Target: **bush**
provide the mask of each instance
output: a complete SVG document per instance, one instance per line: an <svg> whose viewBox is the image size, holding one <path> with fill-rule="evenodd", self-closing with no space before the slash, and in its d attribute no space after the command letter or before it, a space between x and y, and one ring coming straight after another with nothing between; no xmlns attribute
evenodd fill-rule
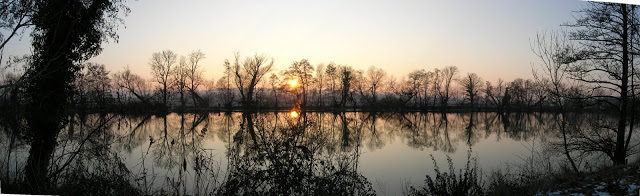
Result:
<svg viewBox="0 0 640 196"><path fill-rule="evenodd" d="M447 155L447 159L449 167L449 172L441 172L436 162L434 157L430 155L434 165L434 170L436 174L435 180L430 177L432 176L426 176L425 185L417 189L411 185L409 192L409 195L464 195L482 195L484 183L482 181L482 175L480 169L478 171L477 158L471 158L471 149L468 152L467 162L464 171L460 170L457 175L451 158Z"/></svg>

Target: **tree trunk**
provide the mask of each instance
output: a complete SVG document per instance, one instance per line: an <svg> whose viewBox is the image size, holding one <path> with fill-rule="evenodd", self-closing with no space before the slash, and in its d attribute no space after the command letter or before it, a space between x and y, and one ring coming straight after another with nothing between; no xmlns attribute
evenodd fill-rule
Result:
<svg viewBox="0 0 640 196"><path fill-rule="evenodd" d="M618 124L618 130L616 134L616 143L613 162L617 165L621 165L625 164L626 155L625 140L625 131L626 125L628 97L627 93L628 87L629 50L628 47L628 16L627 5L623 4L619 4L622 6L623 25L622 23L623 30L622 34L622 49L623 47L622 56L622 74L621 81L622 81L620 93L619 119Z"/></svg>

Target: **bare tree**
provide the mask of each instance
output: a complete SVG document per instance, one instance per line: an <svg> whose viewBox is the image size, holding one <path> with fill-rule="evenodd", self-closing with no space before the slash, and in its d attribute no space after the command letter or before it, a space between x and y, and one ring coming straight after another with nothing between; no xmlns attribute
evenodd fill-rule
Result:
<svg viewBox="0 0 640 196"><path fill-rule="evenodd" d="M439 93L440 93L441 103L441 107L447 107L450 96L451 90L451 84L458 72L458 68L454 66L448 66L444 68L443 68L441 72L440 72L442 81Z"/></svg>
<svg viewBox="0 0 640 196"><path fill-rule="evenodd" d="M338 106L340 107L344 107L349 100L353 100L353 98L351 95L351 85L353 78L353 74L354 72L351 66L339 66L338 69L338 73L340 78L341 86L340 93L341 91L341 96L340 101Z"/></svg>
<svg viewBox="0 0 640 196"><path fill-rule="evenodd" d="M200 61L205 58L205 54L199 50L190 53L188 59L189 63L186 70L187 74L187 81L188 85L187 87L191 95L194 107L198 103L202 105L208 105L207 101L206 101L197 93L198 89L202 84L204 80L202 75L204 71L201 68Z"/></svg>
<svg viewBox="0 0 640 196"><path fill-rule="evenodd" d="M468 98L471 104L471 108L474 109L474 106L476 99L475 99L483 87L483 83L482 80L477 74L473 73L467 73L467 75L460 80L459 81L464 91L465 96Z"/></svg>
<svg viewBox="0 0 640 196"><path fill-rule="evenodd" d="M187 89L187 81L189 72L188 69L189 66L187 62L186 57L182 56L181 57L178 64L174 68L171 73L172 74L172 78L171 80L173 85L178 92L179 93L181 106L182 107L184 108L186 102L184 96L185 92Z"/></svg>
<svg viewBox="0 0 640 196"><path fill-rule="evenodd" d="M227 108L231 108L235 99L235 95L232 91L232 87L230 82L231 78L230 80L227 76L225 76L221 78L216 82L215 86L218 91L219 99L223 101L223 106Z"/></svg>
<svg viewBox="0 0 640 196"><path fill-rule="evenodd" d="M388 81L388 85L389 91L394 93L398 101L398 105L396 106L402 107L406 106L411 100L415 98L417 94L417 90L419 90L419 83L415 81L417 80L411 79L407 80L403 78L398 82L399 81L396 81L395 77L390 77Z"/></svg>
<svg viewBox="0 0 640 196"><path fill-rule="evenodd" d="M421 77L420 78L421 85L419 86L423 87L418 92L418 96L422 99L419 102L421 107L426 107L428 106L429 92L429 88L431 81L433 78L433 72L429 72L424 70L425 69L421 69L420 72Z"/></svg>
<svg viewBox="0 0 640 196"><path fill-rule="evenodd" d="M171 81L172 68L175 64L177 59L177 55L170 50L165 50L165 51L153 53L149 63L151 66L152 74L155 79L161 86L160 92L161 92L163 98L163 102L164 106L168 106L167 103L168 89L171 85Z"/></svg>
<svg viewBox="0 0 640 196"><path fill-rule="evenodd" d="M282 85L280 80L277 75L276 75L272 73L269 78L269 83L272 89L273 96L275 103L275 108L278 108L279 106L278 97L279 99L277 92L281 87Z"/></svg>
<svg viewBox="0 0 640 196"><path fill-rule="evenodd" d="M426 85L425 80L427 76L425 70L421 69L422 70L417 70L413 71L408 74L408 82L410 83L409 87L411 88L411 92L413 93L416 98L414 100L413 98L414 106L419 106L421 105L420 101L424 100L422 99L417 98L422 90L426 89L428 89L422 85Z"/></svg>
<svg viewBox="0 0 640 196"><path fill-rule="evenodd" d="M315 77L316 85L318 92L317 106L324 107L323 91L325 83L326 78L325 73L325 68L324 64L319 64L316 69Z"/></svg>
<svg viewBox="0 0 640 196"><path fill-rule="evenodd" d="M113 74L114 82L116 86L125 91L130 93L134 96L140 101L148 105L151 105L148 94L146 92L147 88L146 81L138 75L131 72L128 66L127 66L124 71ZM120 91L117 91L118 99L121 103Z"/></svg>
<svg viewBox="0 0 640 196"><path fill-rule="evenodd" d="M224 92L222 93L223 97L222 97L224 104L224 106L228 109L229 109L233 106L233 102L235 97L233 92L231 90L231 81L234 76L232 76L232 73L231 64L226 61L223 65L223 66L225 70L225 76L219 79L217 83L218 88L223 87Z"/></svg>
<svg viewBox="0 0 640 196"><path fill-rule="evenodd" d="M332 62L328 64L326 69L325 72L328 80L330 92L331 104L335 106L338 102L335 94L336 88L336 81L338 77L337 66L334 62Z"/></svg>
<svg viewBox="0 0 640 196"><path fill-rule="evenodd" d="M629 142L633 126L630 126L629 135L625 141L627 122L629 116L630 86L631 70L633 66L633 55L638 54L638 27L639 23L635 5L595 2L589 2L590 6L580 11L582 16L576 19L575 23L564 24L574 28L569 35L571 39L578 40L584 51L571 55L563 56L560 62L567 63L583 59L581 63L572 63L570 67L571 78L585 83L591 87L589 99L595 99L612 107L618 115L617 127L613 130L615 134L615 142L610 143L612 150L605 150L604 153L608 155L616 165L625 164Z"/></svg>
<svg viewBox="0 0 640 196"><path fill-rule="evenodd" d="M377 92L381 87L382 89L384 84L383 82L386 78L386 72L380 68L374 67L376 66L372 66L367 70L366 79L369 91L372 97L371 102L372 106L376 104L378 99L377 96Z"/></svg>
<svg viewBox="0 0 640 196"><path fill-rule="evenodd" d="M111 78L109 77L109 73L106 69L104 64L91 63L87 63L84 65L85 70L81 79L85 81L85 88L84 89L95 105L97 107L100 109L105 109L102 107L106 107L108 103L111 98L108 93L111 88Z"/></svg>
<svg viewBox="0 0 640 196"><path fill-rule="evenodd" d="M573 45L569 40L566 33L562 32L552 32L548 33L544 33L538 33L536 39L532 45L532 50L536 56L538 56L541 61L542 74L539 74L536 69L533 69L534 78L540 83L549 83L550 85L541 86L544 91L549 92L552 103L562 113L561 118L557 118L557 123L560 124L560 130L562 134L563 141L562 145L564 150L564 153L571 165L574 172L579 172L577 165L571 155L569 148L570 139L567 135L567 123L564 103L567 97L565 84L567 75L566 70L568 62L564 62L562 57L576 52Z"/></svg>
<svg viewBox="0 0 640 196"><path fill-rule="evenodd" d="M295 62L293 62L291 66L286 70L282 73L292 79L299 79L302 87L302 101L301 105L302 109L305 109L307 104L307 91L310 81L313 77L312 76L313 70L314 72L314 67L309 63L307 59L302 59L302 60Z"/></svg>
<svg viewBox="0 0 640 196"><path fill-rule="evenodd" d="M32 18L31 20L36 5L34 1L30 1L22 0L24 1L8 0L0 0L0 74L2 71L3 52L7 43L14 37L21 34L24 30L26 28L33 25ZM12 84L16 84L21 83L25 76L23 73L16 82L12 82ZM0 89L9 86L7 85L0 85Z"/></svg>
<svg viewBox="0 0 640 196"><path fill-rule="evenodd" d="M234 60L232 64L229 60L225 60L225 66L229 66L234 76L234 81L240 93L242 99L242 103L245 109L253 109L254 102L253 98L255 93L255 89L256 85L260 82L263 76L270 71L273 65L273 59L269 59L265 56L256 54L252 57L248 57L243 61L241 63L239 53L236 52L234 55Z"/></svg>
<svg viewBox="0 0 640 196"><path fill-rule="evenodd" d="M497 86L493 86L491 82L486 80L485 93L487 101L492 103L494 106L500 110L503 110L506 104L506 103L502 102L505 100L506 88L504 85L504 81L502 79L498 79L497 84Z"/></svg>
<svg viewBox="0 0 640 196"><path fill-rule="evenodd" d="M512 98L512 103L520 109L531 109L534 104L535 98L533 91L536 87L537 84L530 79L516 78L506 86Z"/></svg>
<svg viewBox="0 0 640 196"><path fill-rule="evenodd" d="M444 77L443 76L442 71L437 68L435 68L432 75L432 94L434 95L433 104L432 104L435 108L437 99L438 97L441 101L443 99L442 95L444 94L442 89L442 85Z"/></svg>

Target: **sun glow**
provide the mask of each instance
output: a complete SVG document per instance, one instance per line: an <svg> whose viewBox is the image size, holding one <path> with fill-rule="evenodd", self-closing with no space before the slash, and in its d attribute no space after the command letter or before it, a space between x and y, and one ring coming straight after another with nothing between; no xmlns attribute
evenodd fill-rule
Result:
<svg viewBox="0 0 640 196"><path fill-rule="evenodd" d="M293 79L289 81L288 83L291 87L295 87L299 84L298 83L297 79Z"/></svg>
<svg viewBox="0 0 640 196"><path fill-rule="evenodd" d="M293 118L297 118L299 114L297 114L299 113L295 111L291 111L290 114L291 117Z"/></svg>

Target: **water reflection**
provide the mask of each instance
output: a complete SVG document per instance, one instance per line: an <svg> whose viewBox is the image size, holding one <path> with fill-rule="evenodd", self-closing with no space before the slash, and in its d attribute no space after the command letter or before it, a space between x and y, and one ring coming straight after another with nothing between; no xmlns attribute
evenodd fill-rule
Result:
<svg viewBox="0 0 640 196"><path fill-rule="evenodd" d="M558 131L558 114L538 113L521 114L473 113L363 113L356 112L338 113L305 113L294 110L289 112L275 113L174 113L164 116L144 115L140 116L102 115L70 116L67 128L60 133L49 173L57 187L77 187L66 189L76 191L96 191L97 184L134 194L162 194L193 195L211 194L228 195L278 195L373 194L382 188L371 185L381 180L386 182L399 180L376 175L376 170L394 169L374 161L363 162L362 155L371 156L378 160L390 159L397 154L413 154L417 152L426 158L429 153L464 154L469 146L474 147L474 152L500 154L507 159L518 159L510 150L523 147L520 142L529 142L538 138L543 142L557 144L562 135ZM2 178L9 183L23 181L23 169L29 148L16 131L14 124L0 124L3 130L0 135L2 150ZM431 168L430 164L424 164L415 170L428 172ZM424 177L424 173L415 172L419 177L413 181L420 182ZM575 126L587 121L577 121L569 124ZM588 119L572 115L573 119ZM87 181L95 183L81 185ZM398 189L391 192L399 194ZM398 162L410 160L392 160Z"/></svg>

